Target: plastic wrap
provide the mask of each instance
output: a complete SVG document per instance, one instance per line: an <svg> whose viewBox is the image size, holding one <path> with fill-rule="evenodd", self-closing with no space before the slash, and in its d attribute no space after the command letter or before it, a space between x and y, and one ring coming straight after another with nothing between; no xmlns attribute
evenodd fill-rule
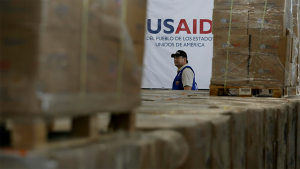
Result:
<svg viewBox="0 0 300 169"><path fill-rule="evenodd" d="M232 0L214 0L214 8L217 9L225 9L230 10L231 8L231 4ZM233 9L248 9L250 6L250 1L248 0L233 0Z"/></svg>
<svg viewBox="0 0 300 169"><path fill-rule="evenodd" d="M144 27L146 8L146 1L126 0L121 1L107 0L31 0L27 1L12 0L8 1L0 1L1 31L0 69L1 81L1 113L8 115L16 114L37 115L58 115L92 113L104 111L129 111L139 105L140 101L139 91L141 78L143 41ZM137 49L138 56L134 54Z"/></svg>
<svg viewBox="0 0 300 169"><path fill-rule="evenodd" d="M227 56L227 51L229 55L228 59L227 70L227 85L247 85L248 75L248 68L247 68L249 57L249 36L245 35L232 35L231 38L229 49L227 50L227 43L228 39L227 35L214 35L214 48L213 53L214 55L212 65L213 69L212 74L211 81L216 84L222 84L225 79L226 64Z"/></svg>
<svg viewBox="0 0 300 169"><path fill-rule="evenodd" d="M232 7L225 10L221 10L219 3L215 4L213 22L214 46L211 84L216 85L224 85L250 87L260 87L258 88L271 87L299 86L299 40L298 17L299 9L298 0L248 0L249 6L247 5L243 8L238 8L234 6L242 1L233 1L228 2ZM246 50L242 53L241 51L237 52L241 47ZM244 41L237 41L237 39L244 39ZM219 51L223 51L221 56ZM242 31L238 29L243 27ZM248 37L248 43L246 38L244 37ZM242 18L237 16L244 16Z"/></svg>
<svg viewBox="0 0 300 169"><path fill-rule="evenodd" d="M228 35L229 31L230 21L230 16L232 13L232 20L231 29L231 33L237 35L247 35L248 17L248 10L224 10L214 9L213 12L213 26L212 30L213 34L218 35Z"/></svg>

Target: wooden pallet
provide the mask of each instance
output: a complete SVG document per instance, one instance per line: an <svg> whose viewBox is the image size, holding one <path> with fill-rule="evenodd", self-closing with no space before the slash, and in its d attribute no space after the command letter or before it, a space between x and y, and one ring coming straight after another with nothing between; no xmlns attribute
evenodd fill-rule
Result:
<svg viewBox="0 0 300 169"><path fill-rule="evenodd" d="M225 89L223 85L210 85L210 87L209 92L210 96L230 96L232 95L230 91L231 90L236 90L238 94L237 95L237 96L244 97L250 97L255 96L259 94L262 94L269 95L275 98L280 98L285 95L284 94L285 88L275 87L270 87L266 88L256 87L238 86L226 86L226 88Z"/></svg>
<svg viewBox="0 0 300 169"><path fill-rule="evenodd" d="M29 119L19 118L10 119L11 123L10 131L10 135L6 135L5 137L10 137L4 139L9 141L9 148L25 149L29 150L38 149L46 147L57 147L72 144L80 145L81 143L85 143L96 140L101 137L98 130L97 119L97 115L86 115L84 116L76 117L72 117L71 124L71 130L68 135L63 138L55 139L48 139L49 134L52 130L54 123L54 119L33 118ZM122 129L128 131L135 131L135 114L130 112L126 113L119 113L117 114L111 113L110 118L109 127L109 131L114 131ZM2 128L6 125L3 122L0 124Z"/></svg>

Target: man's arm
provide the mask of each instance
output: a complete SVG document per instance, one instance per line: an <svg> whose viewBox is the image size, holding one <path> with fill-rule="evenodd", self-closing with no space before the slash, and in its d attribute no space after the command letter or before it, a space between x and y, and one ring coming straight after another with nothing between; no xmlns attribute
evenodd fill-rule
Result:
<svg viewBox="0 0 300 169"><path fill-rule="evenodd" d="M193 81L194 77L194 74L192 70L188 68L187 68L183 71L182 76L182 81L184 88L184 90L192 90Z"/></svg>
<svg viewBox="0 0 300 169"><path fill-rule="evenodd" d="M190 86L184 86L184 90L192 90L192 87Z"/></svg>

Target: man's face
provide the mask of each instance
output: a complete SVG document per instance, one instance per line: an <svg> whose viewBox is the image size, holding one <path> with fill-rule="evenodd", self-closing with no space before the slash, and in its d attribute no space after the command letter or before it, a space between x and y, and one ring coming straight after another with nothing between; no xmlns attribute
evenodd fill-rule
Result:
<svg viewBox="0 0 300 169"><path fill-rule="evenodd" d="M181 56L175 56L174 58L174 62L175 66L180 67L186 64L186 58L184 58Z"/></svg>

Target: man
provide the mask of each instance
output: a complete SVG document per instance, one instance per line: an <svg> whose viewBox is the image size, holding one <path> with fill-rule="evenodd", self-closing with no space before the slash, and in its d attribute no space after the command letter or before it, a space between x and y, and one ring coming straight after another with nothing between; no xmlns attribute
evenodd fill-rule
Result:
<svg viewBox="0 0 300 169"><path fill-rule="evenodd" d="M176 77L175 78L173 82L173 85L172 90L198 90L197 84L195 81L195 74L193 70L188 64L187 55L184 51L180 50L179 49L176 53L171 55L172 58L174 58L174 63L177 68L178 68Z"/></svg>

